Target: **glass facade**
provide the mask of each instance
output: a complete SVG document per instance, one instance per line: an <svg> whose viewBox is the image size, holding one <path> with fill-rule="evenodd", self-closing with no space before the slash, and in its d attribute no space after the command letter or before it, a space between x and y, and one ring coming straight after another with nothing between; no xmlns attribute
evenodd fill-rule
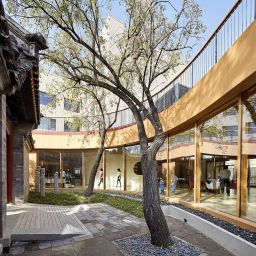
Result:
<svg viewBox="0 0 256 256"><path fill-rule="evenodd" d="M66 184L70 184L72 186L70 187L77 186L81 186L82 184L82 153L80 152L64 152L63 154L62 152L63 169L64 173L63 174L65 173L65 180Z"/></svg>
<svg viewBox="0 0 256 256"><path fill-rule="evenodd" d="M251 221L256 221L256 101L256 92L242 99L241 137L239 134L239 112L238 103L203 122L198 125L198 148L195 144L195 128L193 127L183 132L170 136L165 141L156 156L158 166L159 192L184 201L191 202L200 200L201 205L208 208L244 218ZM105 149L105 161L102 157L95 180L95 188L104 188L139 192L143 191L143 175L141 169L141 156L140 145L124 147ZM61 152L54 150L38 150L39 165L46 168L46 185L51 186L53 182L53 176L56 171L60 172L61 162L65 177L68 169L70 173L69 183L75 186L88 185L90 172L95 160L97 150ZM195 192L195 182L196 174L194 170L196 156L199 158L198 172L200 176L200 185ZM238 171L239 149L240 137L241 139L241 177L237 176ZM104 182L98 186L100 168L104 169ZM237 193L240 179L240 186L241 196ZM161 190L161 181L164 186ZM197 148L199 153L195 156ZM67 183L67 177L64 182Z"/></svg>
<svg viewBox="0 0 256 256"><path fill-rule="evenodd" d="M90 173L96 158L97 150L87 150L82 152L83 172L84 172L82 184L85 186L87 186L89 182L89 179ZM103 188L103 183L98 186L99 182L100 170L100 168L103 168L103 157L102 157L99 165L95 179L94 188Z"/></svg>
<svg viewBox="0 0 256 256"><path fill-rule="evenodd" d="M38 150L38 160L40 166L45 168L46 187L53 187L54 179L54 175L57 171L59 175L59 182L61 187L70 187L81 186L83 178L82 169L82 152L64 152L49 150ZM62 167L60 166L62 162ZM61 172L62 169L62 174Z"/></svg>
<svg viewBox="0 0 256 256"><path fill-rule="evenodd" d="M255 93L243 100L243 104L242 125L242 164L241 187L241 216L249 220L256 221L256 93Z"/></svg>
<svg viewBox="0 0 256 256"><path fill-rule="evenodd" d="M131 191L142 192L143 188L143 176L141 170L140 160L141 156L140 145L134 145L136 146L125 147L126 161L126 176L127 186L126 184L127 191Z"/></svg>
<svg viewBox="0 0 256 256"><path fill-rule="evenodd" d="M44 168L45 168L45 181L46 187L53 187L54 180L54 176L55 172L58 172L60 177L60 153L57 151L47 151L39 150L38 153L38 161L39 161L38 165Z"/></svg>
<svg viewBox="0 0 256 256"><path fill-rule="evenodd" d="M169 185L170 192L173 197L177 197L183 200L188 201L193 201L194 199L193 195L194 185L194 155L195 147L194 142L195 134L194 127L186 131L170 137L169 140L169 163L170 187Z"/></svg>
<svg viewBox="0 0 256 256"><path fill-rule="evenodd" d="M234 106L216 115L200 125L201 137L200 147L201 153L201 203L208 207L234 215L236 214L237 198L237 161L238 139L238 117L237 106Z"/></svg>
<svg viewBox="0 0 256 256"><path fill-rule="evenodd" d="M167 137L165 141L159 150L156 156L156 159L158 163L158 173L159 189L160 195L167 195L168 193L169 184L167 183L169 182L168 175L167 156L168 152L168 139Z"/></svg>

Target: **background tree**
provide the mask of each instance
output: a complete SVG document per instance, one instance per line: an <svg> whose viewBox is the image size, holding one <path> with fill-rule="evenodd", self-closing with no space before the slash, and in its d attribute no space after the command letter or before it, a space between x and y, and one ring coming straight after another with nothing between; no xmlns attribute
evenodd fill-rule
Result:
<svg viewBox="0 0 256 256"><path fill-rule="evenodd" d="M106 10L106 1L86 0L76 0L72 1L60 0L12 0L9 10L38 25L40 29L52 37L46 57L64 74L75 82L76 89L92 86L103 88L114 94L129 107L136 121L141 152L141 160L143 175L143 194L144 216L150 231L152 244L163 247L167 247L171 241L167 224L160 206L160 199L158 191L156 154L166 138L152 94L152 89L163 75L167 77L171 71L180 64L186 55L187 51L196 43L200 34L204 29L200 21L201 12L194 0L173 1L151 0L138 1L134 0L120 0L119 2L124 10L123 14L126 19L124 28L106 41L102 32L106 26L104 22ZM150 144L143 121L144 117L148 119L155 133L153 140ZM91 55L95 56L95 61L92 61ZM107 1L110 5L112 1Z"/></svg>
<svg viewBox="0 0 256 256"><path fill-rule="evenodd" d="M89 86L77 89L73 81L62 76L63 77L51 77L51 80L47 87L47 92L53 99L50 105L47 106L47 112L51 109L55 109L57 105L63 104L62 102L64 97L68 101L70 113L76 113L67 117L66 116L67 126L73 131L75 131L82 127L87 131L97 131L100 139L99 146L95 159L90 172L89 181L85 193L86 196L91 196L94 188L95 179L105 147L106 137L107 133L113 126L116 122L120 103L120 99L112 97L110 101L108 98L108 94L106 90ZM110 115L109 112L109 104L114 105L115 109ZM45 118L46 116L43 109L41 112ZM86 135L84 135L82 140L86 141Z"/></svg>

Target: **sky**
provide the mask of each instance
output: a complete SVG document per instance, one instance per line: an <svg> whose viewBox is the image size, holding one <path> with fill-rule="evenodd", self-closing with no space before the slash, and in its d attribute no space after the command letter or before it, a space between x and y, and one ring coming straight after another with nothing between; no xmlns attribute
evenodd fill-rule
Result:
<svg viewBox="0 0 256 256"><path fill-rule="evenodd" d="M195 0L199 5L202 10L202 20L207 29L203 36L203 38L200 43L201 46L205 45L204 44L211 35L215 30L219 24L220 24L227 14L235 4L238 0ZM117 19L122 22L123 21L123 17L121 9L117 1L114 5L110 13L109 14ZM178 0L174 0L172 1L176 1Z"/></svg>
<svg viewBox="0 0 256 256"><path fill-rule="evenodd" d="M202 10L202 20L207 29L203 36L203 38L200 43L202 46L211 35L224 18L234 5L237 1L238 0L195 0L199 5ZM121 7L119 6L119 2L120 1L116 0L111 11L109 11L108 15L110 15L114 17L120 21L123 22L123 18L122 11ZM3 3L6 4L6 0L3 0ZM179 0L173 0L173 2L177 1Z"/></svg>

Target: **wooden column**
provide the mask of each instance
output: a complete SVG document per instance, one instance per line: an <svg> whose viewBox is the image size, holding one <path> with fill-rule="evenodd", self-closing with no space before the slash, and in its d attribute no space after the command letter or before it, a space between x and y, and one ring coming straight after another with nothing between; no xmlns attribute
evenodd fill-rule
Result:
<svg viewBox="0 0 256 256"><path fill-rule="evenodd" d="M166 186L166 190L167 194L165 195L170 196L170 173L169 158L169 135L167 138L167 157L166 155L167 159L167 173Z"/></svg>
<svg viewBox="0 0 256 256"><path fill-rule="evenodd" d="M241 215L246 216L247 214L247 209L248 203L247 205L248 193L248 160L248 156L246 155L242 155L242 165L241 182Z"/></svg>
<svg viewBox="0 0 256 256"><path fill-rule="evenodd" d="M241 215L241 187L242 169L242 109L243 105L242 101L242 97L240 95L238 102L238 139L237 158L237 203L236 216L240 217Z"/></svg>
<svg viewBox="0 0 256 256"><path fill-rule="evenodd" d="M82 187L85 188L85 152L82 151L82 168L81 172L82 176Z"/></svg>
<svg viewBox="0 0 256 256"><path fill-rule="evenodd" d="M103 165L104 175L103 184L103 188L106 189L106 152L104 149L103 158Z"/></svg>
<svg viewBox="0 0 256 256"><path fill-rule="evenodd" d="M62 188L63 186L63 155L61 151L60 152L60 182Z"/></svg>
<svg viewBox="0 0 256 256"><path fill-rule="evenodd" d="M123 147L123 170L124 180L123 179L124 186L124 191L128 190L127 189L127 175L126 160L127 162L126 156L125 147Z"/></svg>
<svg viewBox="0 0 256 256"><path fill-rule="evenodd" d="M201 181L201 155L200 148L201 138L200 129L197 123L195 125L195 151L194 169L194 202L196 203L200 203L200 198L201 192L200 194L201 185L200 187Z"/></svg>

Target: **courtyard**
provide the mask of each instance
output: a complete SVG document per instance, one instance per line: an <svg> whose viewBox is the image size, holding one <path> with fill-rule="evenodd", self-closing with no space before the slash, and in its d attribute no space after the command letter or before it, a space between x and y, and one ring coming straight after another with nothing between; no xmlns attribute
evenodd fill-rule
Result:
<svg viewBox="0 0 256 256"><path fill-rule="evenodd" d="M57 0L0 0L0 255L54 255L195 256L256 255L256 47L256 0L228 0L224 1L196 0L159 1L155 0L81 0L77 1Z"/></svg>
<svg viewBox="0 0 256 256"><path fill-rule="evenodd" d="M90 256L97 255L127 255L122 253L122 249L118 247L116 241L125 238L145 234L149 232L145 221L130 214L112 207L103 203L98 203L94 204L88 204L73 206L56 206L29 204L24 204L17 206L10 206L8 209L8 215L7 219L15 214L18 215L18 222L14 225L12 233L13 239L9 252L3 255L86 255ZM168 225L173 235L178 237L189 243L202 249L205 255L213 256L218 255L229 256L233 255L213 241L202 234L185 223L167 216ZM51 236L53 240L48 240Z"/></svg>

